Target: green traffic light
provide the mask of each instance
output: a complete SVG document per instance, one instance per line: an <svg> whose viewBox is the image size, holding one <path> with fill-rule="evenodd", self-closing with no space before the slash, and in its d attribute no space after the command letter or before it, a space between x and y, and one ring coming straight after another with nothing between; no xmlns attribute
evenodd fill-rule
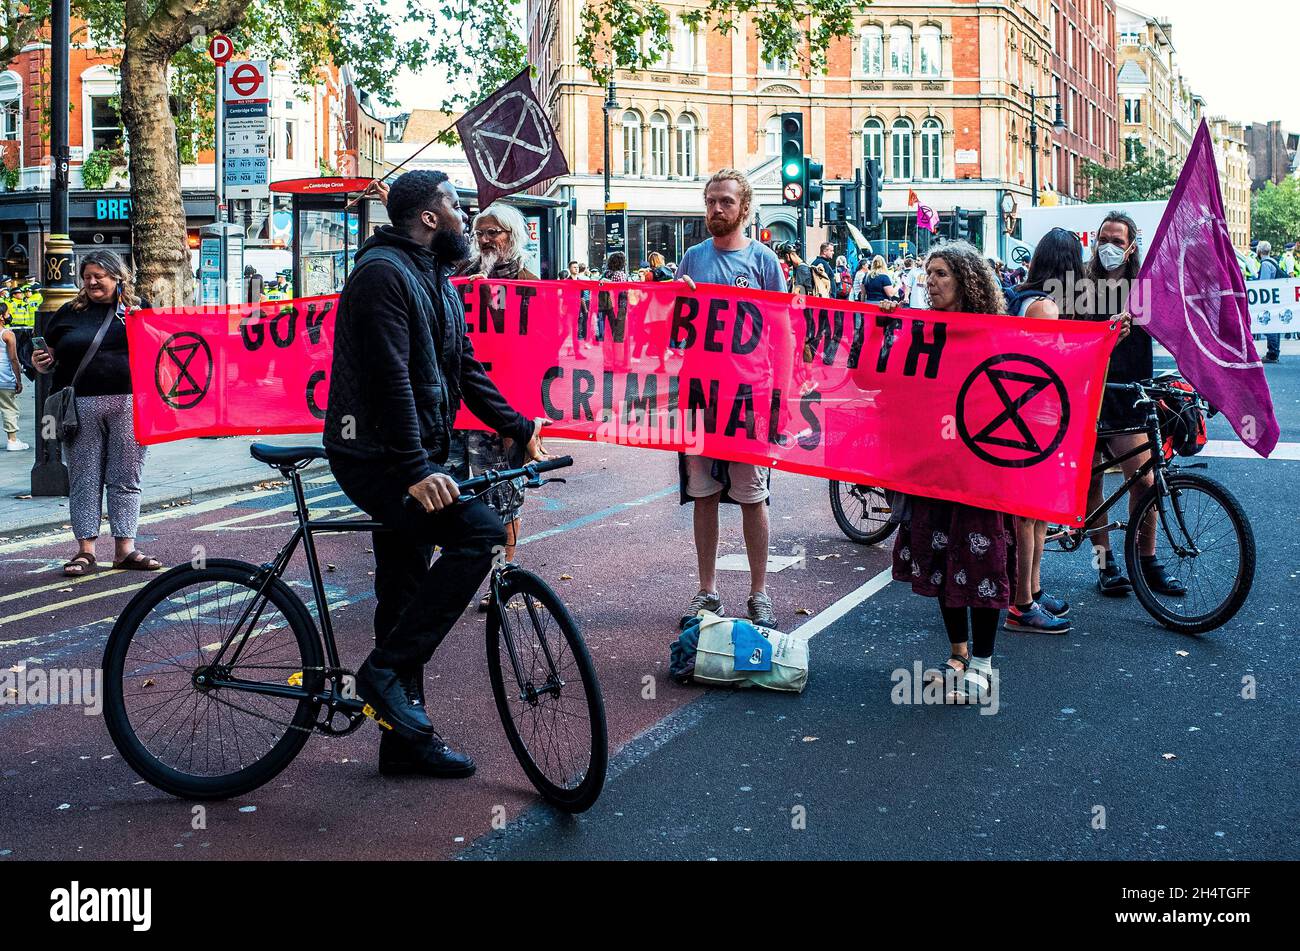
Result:
<svg viewBox="0 0 1300 951"><path fill-rule="evenodd" d="M796 163L790 163L785 166L785 173L787 177L792 178L799 177L801 170L800 165Z"/></svg>

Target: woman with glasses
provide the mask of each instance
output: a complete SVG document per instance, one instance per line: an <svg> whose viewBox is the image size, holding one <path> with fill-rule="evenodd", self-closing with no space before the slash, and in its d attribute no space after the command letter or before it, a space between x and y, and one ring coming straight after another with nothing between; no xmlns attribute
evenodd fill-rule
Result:
<svg viewBox="0 0 1300 951"><path fill-rule="evenodd" d="M540 279L525 266L523 255L528 238L527 225L523 215L512 206L498 201L477 214L470 225L475 255L457 267L456 275L473 279L535 281ZM510 449L498 433L475 430L454 430L452 436L448 468L457 479L467 479L488 470L511 467ZM519 516L523 496L522 479L493 488L485 497L488 503L501 517L506 526L505 558L513 561L521 523ZM485 595L479 603L479 610L487 611L491 595Z"/></svg>

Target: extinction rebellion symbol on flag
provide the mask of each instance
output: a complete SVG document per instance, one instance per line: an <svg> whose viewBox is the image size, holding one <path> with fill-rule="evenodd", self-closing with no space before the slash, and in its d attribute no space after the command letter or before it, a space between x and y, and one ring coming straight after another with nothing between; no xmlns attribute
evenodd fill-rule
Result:
<svg viewBox="0 0 1300 951"><path fill-rule="evenodd" d="M498 198L523 190L534 184L568 173L569 169L548 116L534 95L527 66L520 74L465 114L455 125L476 178L479 209L485 208Z"/></svg>

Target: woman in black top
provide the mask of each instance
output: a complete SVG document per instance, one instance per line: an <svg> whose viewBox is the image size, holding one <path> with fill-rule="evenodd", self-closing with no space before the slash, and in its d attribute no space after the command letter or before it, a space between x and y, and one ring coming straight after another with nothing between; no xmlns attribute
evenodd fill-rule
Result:
<svg viewBox="0 0 1300 951"><path fill-rule="evenodd" d="M112 251L95 251L82 258L80 269L82 287L76 298L58 310L43 332L48 349L33 351L33 364L40 373L53 374L53 392L73 384L77 370L106 320L108 330L75 384L79 431L64 446L70 481L69 509L78 551L64 566L64 575L82 576L95 567L95 545L101 524L103 495L107 489L108 517L115 544L113 568L156 571L162 563L134 549L140 506L140 485L145 448L136 441L133 428L132 393L125 323L126 312L142 305L135 297L130 268Z"/></svg>

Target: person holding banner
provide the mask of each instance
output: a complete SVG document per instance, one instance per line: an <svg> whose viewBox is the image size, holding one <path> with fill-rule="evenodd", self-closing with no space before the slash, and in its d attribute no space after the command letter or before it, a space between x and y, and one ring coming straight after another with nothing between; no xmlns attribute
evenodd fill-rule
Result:
<svg viewBox="0 0 1300 951"><path fill-rule="evenodd" d="M749 618L757 625L776 629L777 619L765 585L769 535L768 505L770 468L691 455L680 455L679 472L682 488L682 504L693 503L693 528L699 574L700 589L687 606L683 622L703 609L724 616L724 604L716 586L716 567L719 532L720 502L740 504L742 512L742 529L750 571ZM746 236L742 230L749 217L753 190L743 172L725 167L710 178L704 189L706 224L713 239L693 246L684 253L676 277L693 289L700 283L713 284L786 293L786 283L776 254L767 246ZM797 255L789 251L798 266Z"/></svg>
<svg viewBox="0 0 1300 951"><path fill-rule="evenodd" d="M472 223L472 236L477 245L477 254L457 267L456 275L475 279L535 281L539 279L524 265L523 254L528 238L527 224L522 214L514 207L503 202L496 202L476 215ZM454 430L452 436L448 468L459 479L467 479L489 469L510 468L510 460L500 435L479 430ZM500 515L506 526L505 558L512 562L521 525L522 481L496 487L485 496L490 507ZM478 606L480 611L487 611L491 595L484 595Z"/></svg>
<svg viewBox="0 0 1300 951"><path fill-rule="evenodd" d="M390 530L374 533L376 646L356 673L356 693L394 728L383 731L378 762L382 773L464 778L475 771L472 759L451 749L435 731L425 711L423 668L470 602L507 538L500 517L481 499L457 505L458 486L447 468L451 427L462 400L480 420L525 449L528 460L544 458L534 424L508 405L475 356L467 333L462 297L448 280L453 265L470 254L457 192L442 172L419 170L400 175L386 197L392 225L382 227L362 245L339 300L323 443L336 480L349 499ZM409 495L426 514L416 517L403 502ZM431 562L435 545L442 550Z"/></svg>
<svg viewBox="0 0 1300 951"><path fill-rule="evenodd" d="M991 688L993 650L1001 612L1010 605L1017 556L1011 515L958 503L915 496L903 496L902 516L893 554L893 580L910 583L914 594L936 598L951 647L949 659L938 669L926 671L926 680L949 680L948 702L974 702L987 695ZM991 268L977 249L965 242L949 242L932 251L926 261L927 287L931 310L980 314L1005 314L1005 299ZM900 302L888 299L878 305L885 314L897 309Z"/></svg>
<svg viewBox="0 0 1300 951"><path fill-rule="evenodd" d="M1109 365L1106 383L1133 383L1151 379L1154 374L1153 340L1147 332L1135 323L1126 309L1128 296L1141 270L1141 254L1137 243L1138 227L1129 215L1114 210L1104 218L1096 233L1096 251L1087 264L1086 273L1094 299L1093 320L1120 320L1123 326ZM1139 529L1139 550L1143 571L1153 591L1168 596L1184 596L1187 588L1156 561L1156 512L1152 509L1146 522ZM1099 593L1108 597L1125 597L1133 588L1114 558L1107 528L1090 532L1096 555ZM1137 429L1145 424L1146 412L1130 395L1107 390L1103 397L1099 423L1100 429ZM1139 447L1147 441L1145 432L1132 432L1107 438L1105 449L1115 458ZM1130 515L1155 480L1150 472L1135 481L1129 495ZM1089 494L1089 510L1098 511L1104 502L1103 477L1099 474L1093 476ZM1131 478L1151 456L1145 451L1121 463L1125 478ZM1100 446L1096 462L1102 459Z"/></svg>

